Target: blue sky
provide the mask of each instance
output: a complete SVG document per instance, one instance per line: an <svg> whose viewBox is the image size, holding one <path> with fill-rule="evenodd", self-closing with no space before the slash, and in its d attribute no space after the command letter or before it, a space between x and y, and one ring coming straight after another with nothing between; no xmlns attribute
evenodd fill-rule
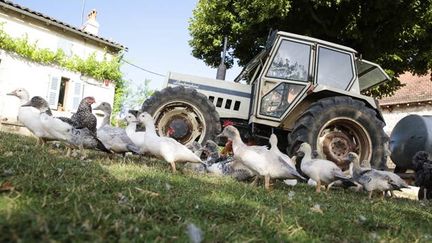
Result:
<svg viewBox="0 0 432 243"><path fill-rule="evenodd" d="M128 47L129 49L125 56L127 60L144 68L165 75L171 71L213 78L216 76L216 70L206 66L204 62L193 57L188 42L190 38L188 30L188 22L198 0L183 0L179 1L173 0L131 0L127 1L109 0L85 0L85 17L91 9L96 9L98 13L97 19L100 25L99 35L106 38L111 39ZM14 2L77 27L81 26L81 19L83 0L64 0L60 1L46 0L12 0ZM166 78L147 73L125 64L122 69L126 79L130 79L136 82L141 82L147 79L151 79L151 87L160 89ZM240 71L239 67L227 70L227 80L233 80Z"/></svg>

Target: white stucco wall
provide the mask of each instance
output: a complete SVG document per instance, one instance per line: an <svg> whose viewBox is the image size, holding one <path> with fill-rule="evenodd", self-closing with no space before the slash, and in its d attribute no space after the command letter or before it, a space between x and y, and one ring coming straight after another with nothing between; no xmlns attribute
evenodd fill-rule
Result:
<svg viewBox="0 0 432 243"><path fill-rule="evenodd" d="M105 52L103 48L86 42L81 38L73 38L54 30L50 28L50 25L42 25L37 22L31 22L31 18L26 18L25 21L12 15L0 12L0 23L3 23L3 28L11 37L19 38L27 36L28 40L32 43L37 42L37 46L41 48L46 48L55 51L59 48L63 49L67 55L72 53L82 58L86 58L93 53L96 53L97 60L102 60ZM108 54L107 57L108 59L112 58L112 55Z"/></svg>
<svg viewBox="0 0 432 243"><path fill-rule="evenodd" d="M6 52L0 49L0 118L9 120L7 122L15 122L19 106L19 102L17 98L12 96L6 96L6 93L10 92L17 88L24 88L29 91L30 97L38 95L48 100L54 96L50 92L50 88L53 77L57 77L59 81L63 78L68 79L69 89L66 90L64 111L57 111L55 106L52 107L55 115L64 116L69 116L75 111L73 103L87 96L91 96L95 97L97 104L103 101L113 104L114 98L114 90L115 86L111 83L105 85L102 81L98 81L88 77L83 77L79 72L72 72L57 66L49 65L43 65L29 61L12 53ZM91 53L96 53L99 60L103 58L105 51L101 46L87 42L81 37L74 38L67 35L67 32L57 31L49 25L33 22L28 16L23 20L13 14L9 15L9 12L0 12L0 23L3 23L3 29L10 35L14 37L20 37L27 36L30 42L37 42L37 46L41 48L48 48L54 51L61 48L81 57L86 59ZM113 57L108 54L108 58ZM100 116L97 120L101 121Z"/></svg>
<svg viewBox="0 0 432 243"><path fill-rule="evenodd" d="M19 102L17 98L13 96L7 96L6 94L18 88L24 88L29 91L30 96L40 96L49 100L50 83L51 77L55 76L61 78L65 78L69 79L70 88L66 91L65 110L60 112L53 108L54 114L64 116L70 116L75 110L73 106L73 98L81 99L87 96L94 96L98 104L104 101L113 104L114 96L114 90L115 86L111 83L107 86L102 82L86 77L82 77L80 73L70 71L54 66L47 66L34 63L10 53L0 50L0 57L1 61L0 66L0 117L5 118L12 122L16 121L17 114L19 106ZM74 93L75 83L81 87L78 96Z"/></svg>
<svg viewBox="0 0 432 243"><path fill-rule="evenodd" d="M432 115L432 105L413 106L409 106L403 105L399 107L395 107L390 111L389 109L383 108L382 110L385 122L386 122L386 126L384 128L385 132L390 136L391 132L397 123L403 118L407 116L412 114L421 115Z"/></svg>

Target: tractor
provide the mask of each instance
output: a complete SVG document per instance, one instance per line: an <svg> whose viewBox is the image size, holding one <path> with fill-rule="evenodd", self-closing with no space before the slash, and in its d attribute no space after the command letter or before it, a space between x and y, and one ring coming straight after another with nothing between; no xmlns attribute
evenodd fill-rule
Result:
<svg viewBox="0 0 432 243"><path fill-rule="evenodd" d="M388 138L383 129L385 123L377 101L371 97L363 95L361 92L391 79L379 65L362 59L354 49L341 45L314 38L281 31L271 33L262 51L247 64L233 82L170 72L167 76L165 88L156 92L143 103L141 110L150 113L154 118L159 135L170 136L184 144L194 141L201 143L216 136L224 125L232 124L238 128L245 139L255 139L256 143L264 143L272 133L276 134L280 142L279 146L291 157L302 142L308 142L320 157L333 161L342 168L347 168L344 158L350 151L359 154L361 160L368 160L374 168L386 169L387 146Z"/></svg>

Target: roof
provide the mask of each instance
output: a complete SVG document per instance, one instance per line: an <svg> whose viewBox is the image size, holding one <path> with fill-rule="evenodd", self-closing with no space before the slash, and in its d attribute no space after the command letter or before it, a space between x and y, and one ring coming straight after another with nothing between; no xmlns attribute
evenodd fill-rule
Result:
<svg viewBox="0 0 432 243"><path fill-rule="evenodd" d="M293 38L303 40L320 44L334 47L338 49L344 50L348 52L351 52L357 54L357 51L349 47L331 42L315 38L307 36L295 34L293 33L282 31L278 31L278 33L279 35Z"/></svg>
<svg viewBox="0 0 432 243"><path fill-rule="evenodd" d="M86 38L91 39L98 42L116 49L119 50L127 50L127 47L120 44L116 42L110 40L90 33L68 24L36 11L30 9L10 1L4 0L0 0L0 5L4 8L9 9L18 13L40 20L49 24L54 25L61 28L82 36Z"/></svg>
<svg viewBox="0 0 432 243"><path fill-rule="evenodd" d="M425 76L416 76L410 73L403 73L399 78L399 79L404 86L397 90L393 96L387 97L382 98L379 102L380 106L400 105L401 104L417 103L428 102L432 101L432 82L430 79L430 74Z"/></svg>

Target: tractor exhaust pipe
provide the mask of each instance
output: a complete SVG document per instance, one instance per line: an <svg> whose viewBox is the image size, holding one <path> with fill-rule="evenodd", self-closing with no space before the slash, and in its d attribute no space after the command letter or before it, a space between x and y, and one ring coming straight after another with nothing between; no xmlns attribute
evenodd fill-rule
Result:
<svg viewBox="0 0 432 243"><path fill-rule="evenodd" d="M216 79L223 80L225 80L226 72L227 69L225 63L224 63L225 61L227 45L227 38L225 35L224 39L224 43L223 52L220 65L219 66L217 70L217 72Z"/></svg>

